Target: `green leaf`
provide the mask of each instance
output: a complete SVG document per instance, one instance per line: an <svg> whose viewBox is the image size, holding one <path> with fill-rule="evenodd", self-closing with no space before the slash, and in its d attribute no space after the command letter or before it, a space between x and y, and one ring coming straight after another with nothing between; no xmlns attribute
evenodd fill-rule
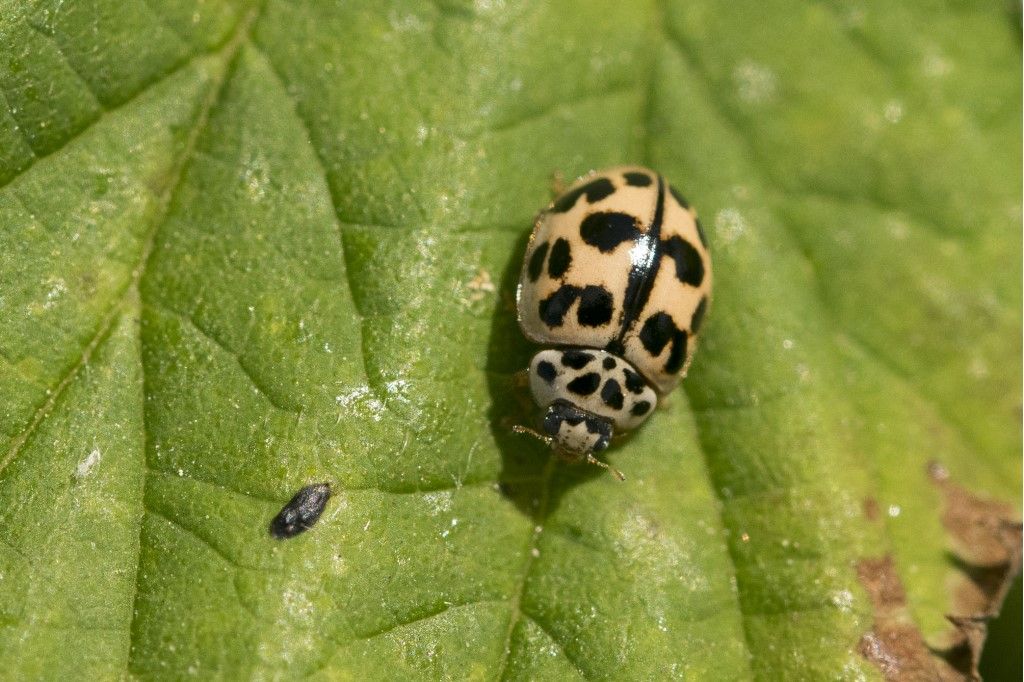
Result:
<svg viewBox="0 0 1024 682"><path fill-rule="evenodd" d="M998 3L834 1L587 3L140 0L0 1L0 568L0 657L7 672L26 679L145 677L449 679L908 679L915 673L956 677L971 666L943 649L972 646L944 617L984 615L998 608L1021 491L1021 84L1019 21ZM694 368L667 406L609 456L629 480L562 465L507 427L529 417L513 378L533 352L517 328L513 291L531 218L550 198L550 178L620 163L645 163L665 173L700 210L715 253L716 297ZM335 493L317 527L292 541L272 540L266 524L301 485L329 480Z"/></svg>

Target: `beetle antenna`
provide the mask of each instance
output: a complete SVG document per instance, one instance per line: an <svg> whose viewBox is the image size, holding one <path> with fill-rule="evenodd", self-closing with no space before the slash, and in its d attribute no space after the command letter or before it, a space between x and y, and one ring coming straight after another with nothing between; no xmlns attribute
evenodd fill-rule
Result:
<svg viewBox="0 0 1024 682"><path fill-rule="evenodd" d="M545 436L533 429L522 425L512 425L512 430L517 433L529 435L543 442L550 447L553 441L553 438Z"/></svg>
<svg viewBox="0 0 1024 682"><path fill-rule="evenodd" d="M587 463L607 469L620 481L624 481L627 479L622 472L606 463L597 459L592 454L587 454Z"/></svg>

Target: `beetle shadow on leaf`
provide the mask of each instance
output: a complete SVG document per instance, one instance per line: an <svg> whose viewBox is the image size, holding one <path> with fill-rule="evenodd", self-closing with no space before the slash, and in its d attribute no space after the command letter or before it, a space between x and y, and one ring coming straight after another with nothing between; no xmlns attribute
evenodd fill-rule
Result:
<svg viewBox="0 0 1024 682"><path fill-rule="evenodd" d="M488 414L491 430L502 457L502 469L498 481L501 493L516 505L524 514L540 522L556 509L562 496L574 486L608 473L598 467L557 462L550 480L545 479L544 473L549 461L554 455L549 447L530 436L513 432L511 427L518 424L538 429L540 410L533 402L527 386L518 384L517 375L527 368L531 357L539 348L526 338L519 327L516 306L516 292L522 259L529 237L529 231L525 231L512 250L499 280L498 303L493 314L488 348L487 373L491 404Z"/></svg>

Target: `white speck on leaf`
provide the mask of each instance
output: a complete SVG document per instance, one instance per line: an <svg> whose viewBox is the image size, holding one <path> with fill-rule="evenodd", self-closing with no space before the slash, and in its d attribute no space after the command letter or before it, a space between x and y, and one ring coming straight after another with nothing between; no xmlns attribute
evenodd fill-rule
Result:
<svg viewBox="0 0 1024 682"><path fill-rule="evenodd" d="M338 422L346 415L360 417L368 417L375 421L381 421L385 408L384 403L376 397L370 387L365 385L356 387L345 393L337 395L334 399L341 410L338 416Z"/></svg>
<svg viewBox="0 0 1024 682"><path fill-rule="evenodd" d="M67 292L67 288L63 279L57 278L50 280L50 287L46 294L43 306L44 309L49 309L53 307L58 299L65 293Z"/></svg>
<svg viewBox="0 0 1024 682"><path fill-rule="evenodd" d="M947 57L936 51L932 51L925 55L922 61L922 71L925 76L935 78L942 77L948 75L953 67L952 63Z"/></svg>
<svg viewBox="0 0 1024 682"><path fill-rule="evenodd" d="M888 508L888 515L893 518L895 518L899 516L901 512L901 507L898 505L890 505Z"/></svg>
<svg viewBox="0 0 1024 682"><path fill-rule="evenodd" d="M76 478L83 479L91 473L100 462L102 454L98 447L94 447L92 451L81 461L77 465L75 473Z"/></svg>
<svg viewBox="0 0 1024 682"><path fill-rule="evenodd" d="M850 611L853 605L854 598L852 593L848 590L840 590L833 593L830 598L831 603L844 612Z"/></svg>
<svg viewBox="0 0 1024 682"><path fill-rule="evenodd" d="M909 233L909 229L907 225L904 221L894 218L892 218L887 221L890 235L897 240L902 240L906 239Z"/></svg>
<svg viewBox="0 0 1024 682"><path fill-rule="evenodd" d="M393 380L385 384L385 388L389 395L393 396L403 402L408 402L408 399L404 395L410 384L404 380Z"/></svg>
<svg viewBox="0 0 1024 682"><path fill-rule="evenodd" d="M452 495L451 491L439 491L425 494L422 499L430 508L432 517L441 513L446 512L451 508L452 502Z"/></svg>
<svg viewBox="0 0 1024 682"><path fill-rule="evenodd" d="M733 79L739 98L745 102L757 104L763 103L769 100L776 94L776 77L774 72L768 67L753 61L747 60L736 66L733 72Z"/></svg>
<svg viewBox="0 0 1024 682"><path fill-rule="evenodd" d="M989 366L985 359L979 356L976 356L972 358L968 367L968 375L975 379L982 379L988 377L990 372Z"/></svg>
<svg viewBox="0 0 1024 682"><path fill-rule="evenodd" d="M898 100L891 100L885 104L884 115L887 121L893 124L897 123L904 117L904 105Z"/></svg>
<svg viewBox="0 0 1024 682"><path fill-rule="evenodd" d="M811 372L810 368L805 364L801 363L796 366L796 370L797 376L800 381L806 381L809 379Z"/></svg>
<svg viewBox="0 0 1024 682"><path fill-rule="evenodd" d="M465 301L468 304L476 303L484 299L487 295L495 292L496 288L490 276L490 274L486 269L480 268L474 277L465 286L470 292Z"/></svg>
<svg viewBox="0 0 1024 682"><path fill-rule="evenodd" d="M744 232L747 228L747 224L745 219L738 209L732 208L726 208L716 213L714 220L716 231L717 242L720 244L729 244L736 241Z"/></svg>
<svg viewBox="0 0 1024 682"><path fill-rule="evenodd" d="M260 154L251 159L244 165L243 180L250 196L253 201L258 201L264 198L266 194L266 188L269 183L269 174L267 161Z"/></svg>

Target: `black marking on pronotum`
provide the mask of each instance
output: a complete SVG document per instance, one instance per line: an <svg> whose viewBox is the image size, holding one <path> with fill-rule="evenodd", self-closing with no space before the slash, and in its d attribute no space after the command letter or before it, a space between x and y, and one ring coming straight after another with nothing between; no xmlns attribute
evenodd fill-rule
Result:
<svg viewBox="0 0 1024 682"><path fill-rule="evenodd" d="M698 288L704 279L704 265L699 253L690 242L678 236L673 236L662 243L662 247L667 255L674 259L676 276L679 281Z"/></svg>
<svg viewBox="0 0 1024 682"><path fill-rule="evenodd" d="M594 360L594 355L577 349L568 349L562 352L561 361L563 365L576 369L581 369Z"/></svg>
<svg viewBox="0 0 1024 682"><path fill-rule="evenodd" d="M639 172L625 172L624 177L627 184L631 186L641 187L645 187L652 184L652 179L647 173Z"/></svg>
<svg viewBox="0 0 1024 682"><path fill-rule="evenodd" d="M627 390L634 394L641 394L643 391L646 385L643 378L638 374L629 369L624 368L625 383Z"/></svg>
<svg viewBox="0 0 1024 682"><path fill-rule="evenodd" d="M632 415L637 416L642 416L648 412L651 407L651 403L645 400L641 400L634 404L630 411Z"/></svg>
<svg viewBox="0 0 1024 682"><path fill-rule="evenodd" d="M538 376L548 383L550 383L557 377L557 371L554 365L548 361L540 361L537 366L537 372Z"/></svg>
<svg viewBox="0 0 1024 682"><path fill-rule="evenodd" d="M594 434L605 436L611 436L611 429L608 421L596 415L587 418L585 421L588 432Z"/></svg>
<svg viewBox="0 0 1024 682"><path fill-rule="evenodd" d="M599 436L598 440L593 444L593 451L600 451L607 448L612 434L611 424L606 420L596 415L588 417L585 421L586 428L588 433Z"/></svg>
<svg viewBox="0 0 1024 682"><path fill-rule="evenodd" d="M604 403L615 410L621 410L624 403L624 397L619 384L615 379L608 379L605 383L601 390L601 398Z"/></svg>
<svg viewBox="0 0 1024 682"><path fill-rule="evenodd" d="M595 392L600 384L600 375L595 372L590 372L576 378L567 384L568 390L578 395L584 396L589 395Z"/></svg>
<svg viewBox="0 0 1024 682"><path fill-rule="evenodd" d="M598 178L566 193L556 200L550 210L557 213L565 213L573 208L581 196L585 194L588 203L592 204L614 193L615 189L611 182L606 178Z"/></svg>
<svg viewBox="0 0 1024 682"><path fill-rule="evenodd" d="M572 259L569 242L565 239L559 238L555 242L551 249L550 256L548 262L548 273L551 278L558 279L562 277L568 270L571 264Z"/></svg>
<svg viewBox="0 0 1024 682"><path fill-rule="evenodd" d="M563 423L575 428L582 424L589 434L596 435L599 437L592 447L596 451L602 450L607 447L612 434L612 427L609 421L599 416L586 412L565 400L556 400L548 408L542 423L542 430L550 436L558 436Z"/></svg>
<svg viewBox="0 0 1024 682"><path fill-rule="evenodd" d="M583 288L568 284L563 284L553 293L538 303L538 313L541 320L550 327L559 327L564 323L566 314L578 298L580 302L577 311L577 319L580 325L590 327L598 327L608 323L611 319L613 308L613 295L601 286L589 285Z"/></svg>
<svg viewBox="0 0 1024 682"><path fill-rule="evenodd" d="M604 369L609 370L614 369L617 365L616 360L612 357L606 357L603 361L602 365Z"/></svg>
<svg viewBox="0 0 1024 682"><path fill-rule="evenodd" d="M272 536L278 539L285 539L293 537L311 528L317 521L321 515L330 497L331 492L329 483L320 483L306 486L298 491L294 496L281 510L270 523L269 531Z"/></svg>
<svg viewBox="0 0 1024 682"><path fill-rule="evenodd" d="M659 175L657 179L658 184L657 203L652 223L647 232L638 238L634 249L640 250L642 243L646 250L634 259L628 276L627 285L622 307L622 323L618 337L607 348L612 353L621 354L625 335L635 323L637 317L646 305L654 285L662 254L662 249L659 241L664 216L665 188L663 178Z"/></svg>
<svg viewBox="0 0 1024 682"><path fill-rule="evenodd" d="M543 242L535 249L528 263L528 276L531 282L536 282L542 272L544 262L549 246L547 242Z"/></svg>
<svg viewBox="0 0 1024 682"><path fill-rule="evenodd" d="M580 236L588 244L597 248L603 253L609 253L615 250L620 244L636 242L640 238L642 233L637 224L637 218L627 213L615 212L596 212L587 216L580 224Z"/></svg>

